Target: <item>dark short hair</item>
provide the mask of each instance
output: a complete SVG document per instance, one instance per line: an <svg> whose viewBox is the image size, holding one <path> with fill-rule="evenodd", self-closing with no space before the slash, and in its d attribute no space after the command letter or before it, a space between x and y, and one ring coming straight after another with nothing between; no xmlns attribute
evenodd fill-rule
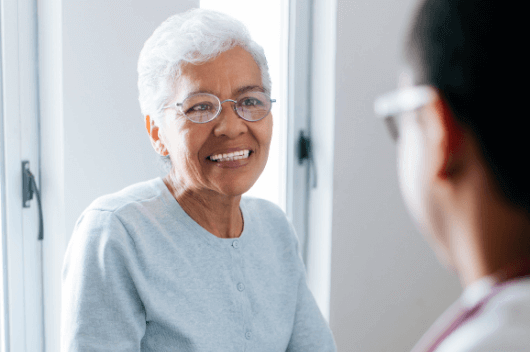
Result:
<svg viewBox="0 0 530 352"><path fill-rule="evenodd" d="M530 184L527 169L529 144L527 122L529 115L525 102L529 100L527 92L528 63L523 51L528 39L522 36L529 31L523 28L526 20L522 10L498 0L425 0L420 6L413 20L405 47L405 56L415 75L416 84L429 84L439 89L448 103L459 123L473 131L479 143L486 162L505 196L515 205L530 210Z"/></svg>

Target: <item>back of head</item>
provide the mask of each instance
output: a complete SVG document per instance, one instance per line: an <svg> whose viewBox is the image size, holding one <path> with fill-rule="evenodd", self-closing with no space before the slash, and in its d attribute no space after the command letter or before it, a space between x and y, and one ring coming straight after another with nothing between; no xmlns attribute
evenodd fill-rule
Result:
<svg viewBox="0 0 530 352"><path fill-rule="evenodd" d="M442 92L458 121L473 132L479 142L489 170L496 179L499 187L511 203L530 211L530 184L526 176L527 150L526 114L523 110L523 85L528 70L519 49L523 41L523 32L519 29L523 25L521 12L499 1L487 0L426 0L421 4L412 23L406 47L406 58L413 71L416 84L428 84L436 87Z"/></svg>
<svg viewBox="0 0 530 352"><path fill-rule="evenodd" d="M150 115L152 120L157 121L159 110L175 95L175 81L179 77L181 66L186 63L199 64L214 59L220 54L236 46L240 46L250 53L260 68L262 76L262 84L266 90L270 91L271 83L266 59L263 48L251 39L249 32L243 23L225 14L210 10L200 9L193 9L184 13L171 16L159 26L145 43L140 55L138 63L138 78L139 100L143 116Z"/></svg>

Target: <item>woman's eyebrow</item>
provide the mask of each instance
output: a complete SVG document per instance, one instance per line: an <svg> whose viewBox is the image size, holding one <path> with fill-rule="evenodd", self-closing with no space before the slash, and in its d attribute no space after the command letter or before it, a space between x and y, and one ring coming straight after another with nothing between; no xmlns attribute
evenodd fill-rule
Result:
<svg viewBox="0 0 530 352"><path fill-rule="evenodd" d="M244 93L250 91L256 91L256 90L264 93L268 93L266 89L259 85L251 85L247 86L244 86L237 89L233 92L233 95L236 96ZM211 94L217 96L216 92L206 89L200 89L189 92L188 93L184 99L185 99L193 95L205 93Z"/></svg>
<svg viewBox="0 0 530 352"><path fill-rule="evenodd" d="M247 86L241 87L235 90L233 94L233 95L237 95L245 93L252 90L256 90L267 94L267 90L261 86L255 85L252 86ZM201 94L206 93L211 94L217 96L217 93L211 90L207 89L199 89L186 93L186 98L196 94Z"/></svg>
<svg viewBox="0 0 530 352"><path fill-rule="evenodd" d="M191 96L193 95L206 93L214 95L216 95L216 93L210 90L206 89L197 89L199 90L192 91L187 93L186 98Z"/></svg>
<svg viewBox="0 0 530 352"><path fill-rule="evenodd" d="M249 91L254 91L256 90L264 93L268 93L267 92L262 86L257 85L254 85L250 86L245 86L238 89L234 92L235 94L239 95Z"/></svg>

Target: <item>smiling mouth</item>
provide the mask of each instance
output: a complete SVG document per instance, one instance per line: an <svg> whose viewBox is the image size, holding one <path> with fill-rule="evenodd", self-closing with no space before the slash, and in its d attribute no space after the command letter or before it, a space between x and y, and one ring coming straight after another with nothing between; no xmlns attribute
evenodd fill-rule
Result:
<svg viewBox="0 0 530 352"><path fill-rule="evenodd" d="M238 160L247 159L252 153L252 151L248 150L239 150L241 151L232 152L224 154L210 155L207 159L214 162L225 162Z"/></svg>

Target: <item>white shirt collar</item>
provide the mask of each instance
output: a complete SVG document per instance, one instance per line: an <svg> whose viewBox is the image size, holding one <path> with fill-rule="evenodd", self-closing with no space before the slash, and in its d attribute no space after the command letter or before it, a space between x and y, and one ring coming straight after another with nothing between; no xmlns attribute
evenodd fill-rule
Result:
<svg viewBox="0 0 530 352"><path fill-rule="evenodd" d="M496 283L496 280L490 276L486 276L472 283L466 287L461 296L461 300L462 304L468 307L472 307L479 303L483 299L490 293L493 287Z"/></svg>

